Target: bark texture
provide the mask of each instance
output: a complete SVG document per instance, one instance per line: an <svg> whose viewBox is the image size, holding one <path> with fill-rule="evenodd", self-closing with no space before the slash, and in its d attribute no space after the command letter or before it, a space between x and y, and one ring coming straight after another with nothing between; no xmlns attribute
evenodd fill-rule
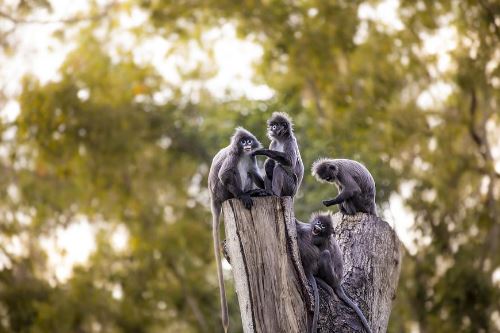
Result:
<svg viewBox="0 0 500 333"><path fill-rule="evenodd" d="M309 332L308 320L312 317L312 295L301 266L296 239L295 217L293 211L293 203L291 198L264 197L266 198L254 198L253 210L246 210L239 201L234 199L226 201L223 205L228 252L230 257L241 314L244 332L251 333L283 332L288 333ZM344 261L344 290L359 307L366 317L373 332L385 332L386 330L400 272L402 251L399 240L388 224L377 217L365 214L345 216L339 213L334 216L335 235L343 253ZM330 297L327 292L320 288L320 314L317 332L363 332L362 326L354 311L347 307L336 296Z"/></svg>

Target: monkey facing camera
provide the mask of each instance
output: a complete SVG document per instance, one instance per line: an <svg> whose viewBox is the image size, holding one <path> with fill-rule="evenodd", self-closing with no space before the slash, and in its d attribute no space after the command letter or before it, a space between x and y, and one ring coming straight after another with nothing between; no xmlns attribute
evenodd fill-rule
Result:
<svg viewBox="0 0 500 333"><path fill-rule="evenodd" d="M304 171L304 167L294 133L292 120L286 113L274 112L267 123L267 134L271 141L269 149L258 149L252 155L260 155L268 157L265 162L264 167L266 176L264 180L266 190L277 196L295 196L302 182Z"/></svg>
<svg viewBox="0 0 500 333"><path fill-rule="evenodd" d="M214 249L216 260L222 312L222 320L225 332L227 332L228 326L228 312L223 277L220 253L220 218L222 203L229 199L238 198L248 210L254 205L251 197L252 191L258 190L256 186L263 190L265 186L264 181L259 173L256 159L252 153L262 146L253 134L239 126L235 131L228 146L220 150L213 159L210 169L208 179L208 185L213 219L212 226Z"/></svg>
<svg viewBox="0 0 500 333"><path fill-rule="evenodd" d="M311 216L309 224L296 221L297 235L297 239L301 260L305 274L313 290L314 298L314 310L310 333L316 333L319 314L319 296L317 284L327 291L330 296L334 294L348 306L354 310L359 318L365 330L369 333L371 333L367 320L359 308L347 295L342 287L343 269L343 261L342 254L334 235L333 222L331 213L315 213Z"/></svg>

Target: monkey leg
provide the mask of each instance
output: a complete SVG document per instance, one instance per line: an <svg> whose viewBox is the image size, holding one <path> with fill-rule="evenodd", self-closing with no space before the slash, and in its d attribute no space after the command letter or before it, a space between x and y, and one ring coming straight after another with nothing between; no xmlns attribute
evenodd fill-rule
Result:
<svg viewBox="0 0 500 333"><path fill-rule="evenodd" d="M279 196L295 196L297 187L297 183L296 178L292 177L280 164L274 169L272 188L274 193Z"/></svg>
<svg viewBox="0 0 500 333"><path fill-rule="evenodd" d="M350 199L345 201L340 204L340 210L342 214L347 215L353 215L357 212L360 211L356 206L356 200L352 199Z"/></svg>
<svg viewBox="0 0 500 333"><path fill-rule="evenodd" d="M340 204L349 199L352 198L353 194L352 191L349 190L345 188L334 198L329 200L324 200L323 203L326 207L331 206L336 204Z"/></svg>
<svg viewBox="0 0 500 333"><path fill-rule="evenodd" d="M334 257L332 253L327 249L326 249L321 252L318 262L318 276L328 285L335 290L336 286L341 284L342 275L340 276L341 272L336 272L334 268Z"/></svg>
<svg viewBox="0 0 500 333"><path fill-rule="evenodd" d="M266 175L266 177L270 180L272 180L273 176L273 174L276 162L275 161L271 159L267 159L265 162L264 167Z"/></svg>
<svg viewBox="0 0 500 333"><path fill-rule="evenodd" d="M358 210L364 212L368 214L377 215L376 211L376 207L374 197L369 195L365 195L362 199L361 198L357 204Z"/></svg>
<svg viewBox="0 0 500 333"><path fill-rule="evenodd" d="M318 285L319 285L328 293L330 297L334 295L334 291L331 286L327 284L324 280L318 277L316 277L316 281Z"/></svg>

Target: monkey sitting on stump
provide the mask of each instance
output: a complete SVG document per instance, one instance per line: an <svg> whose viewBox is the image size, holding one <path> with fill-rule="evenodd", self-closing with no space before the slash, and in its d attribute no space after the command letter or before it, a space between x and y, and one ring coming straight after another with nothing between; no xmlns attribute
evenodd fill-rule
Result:
<svg viewBox="0 0 500 333"><path fill-rule="evenodd" d="M265 163L265 170L266 174L265 181L265 186L266 190L272 191L274 195L280 196L295 196L302 182L304 171L304 167L301 158L296 138L293 132L293 126L291 118L285 113L278 112L274 112L268 122L268 137L272 140L268 149L260 149L254 152L253 155L263 155L268 157Z"/></svg>
<svg viewBox="0 0 500 333"><path fill-rule="evenodd" d="M367 213L373 215L377 215L376 211L375 198L376 191L374 179L366 167L357 161L346 159L337 159L321 158L314 162L312 166L312 174L321 182L335 183L340 193L334 198L329 200L324 200L323 205L328 206L339 204L341 213L349 215L353 215L359 212Z"/></svg>
<svg viewBox="0 0 500 333"><path fill-rule="evenodd" d="M230 145L220 150L213 159L208 178L208 185L210 197L213 220L213 241L216 260L222 312L222 319L225 333L228 328L228 313L220 254L220 241L219 236L221 207L223 202L234 197L240 199L246 208L251 209L253 202L250 195L250 191L254 189L254 183L261 188L264 188L264 182L258 171L256 160L252 153L257 149L262 147L260 143L253 134L239 126L235 132L231 139Z"/></svg>
<svg viewBox="0 0 500 333"><path fill-rule="evenodd" d="M343 261L342 254L333 233L333 226L332 215L329 213L316 213L311 216L310 224L296 222L299 250L304 271L313 289L315 301L313 320L311 327L311 333L316 333L319 314L319 297L316 283L320 284L331 296L335 293L344 303L355 311L361 321L363 326L368 333L371 333L367 320L357 305L346 295L342 286L343 270Z"/></svg>

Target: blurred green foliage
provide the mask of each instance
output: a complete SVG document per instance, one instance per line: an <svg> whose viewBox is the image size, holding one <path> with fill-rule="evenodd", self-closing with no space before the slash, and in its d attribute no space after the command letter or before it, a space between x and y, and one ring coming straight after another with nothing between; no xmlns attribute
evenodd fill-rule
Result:
<svg viewBox="0 0 500 333"><path fill-rule="evenodd" d="M3 264L0 269L0 332L221 332L215 267L212 253L206 178L212 156L227 143L235 126L244 125L266 144L265 121L273 110L286 111L292 115L306 168L319 156L346 157L362 161L372 172L377 183L377 200L380 212L390 213L389 199L404 187L412 190L403 200L413 215L417 246L406 256L388 332L470 332L498 332L500 289L491 276L500 266L500 174L498 170L500 119L498 108L500 92L500 5L490 0L401 1L398 10L402 28L392 27L370 19L361 21L358 16L360 6L380 4L376 1L269 1L189 0L171 1L133 0L111 7L104 17L88 20L71 40L76 46L60 67L57 80L42 84L34 77L25 77L19 99L21 113L13 123L0 122L2 154L0 161L0 252ZM183 82L199 83L199 89L187 90L167 82L152 64L139 64L130 50L110 50L107 43L117 31L119 16L140 9L148 15L147 23L132 31L138 41L158 35L174 45L169 55L182 54L191 42L213 54L212 48L203 44L203 33L228 23L235 26L240 37L262 46L263 54L255 69L255 81L269 85L275 93L270 100L253 100L243 97L215 98L203 84L218 70L202 64L181 72ZM48 264L48 255L40 240L71 224L82 216L97 228L96 248L87 263L76 267L68 281L56 281ZM308 170L296 203L296 215L304 221L313 210L321 209L321 200L335 191L314 181ZM426 38L445 28L456 32L456 46L449 53L450 70L440 72L439 57L422 52ZM416 101L439 82L451 86L451 94L425 108ZM242 331L234 291L229 289L231 332ZM116 250L110 239L118 226L125 227L129 235L125 250ZM17 15L27 15L37 8L52 8L48 1L21 1ZM24 244L21 253L6 245L14 241ZM3 51L11 53L15 45L2 42ZM168 99L159 103L157 95L167 91ZM71 38L58 31L59 38ZM96 3L90 11L95 16Z"/></svg>

